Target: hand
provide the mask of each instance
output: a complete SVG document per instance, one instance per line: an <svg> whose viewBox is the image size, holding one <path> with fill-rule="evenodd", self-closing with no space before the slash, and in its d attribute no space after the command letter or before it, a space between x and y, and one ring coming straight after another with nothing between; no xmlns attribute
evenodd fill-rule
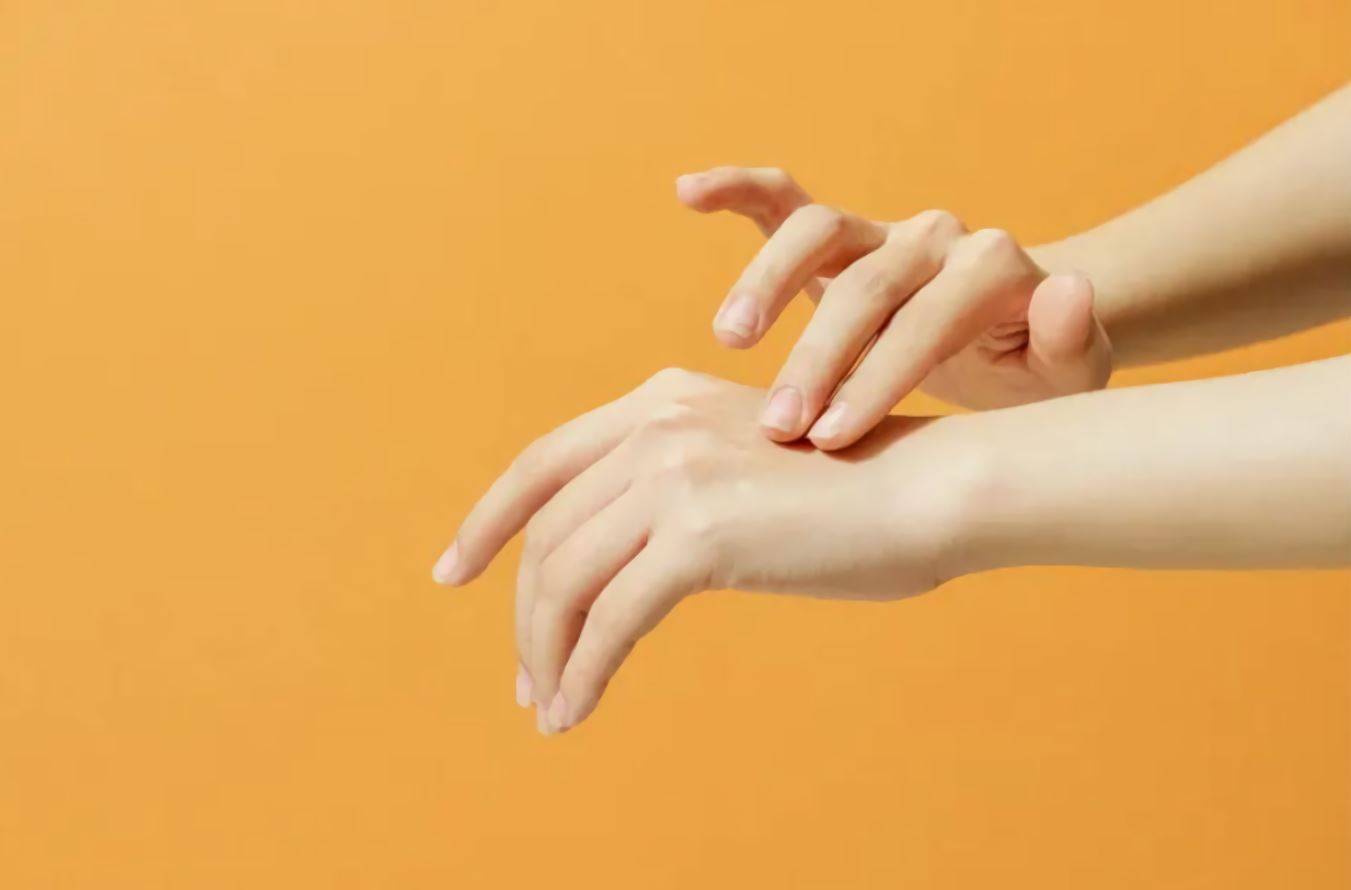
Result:
<svg viewBox="0 0 1351 890"><path fill-rule="evenodd" d="M785 447L768 442L749 422L763 398L761 391L682 371L661 372L632 393L557 428L527 448L474 507L432 574L441 583L462 584L478 575L516 531L526 528L517 589L518 700L524 707L534 700L541 731L567 730L592 712L610 679L634 645L685 596L706 589L730 588L870 599L897 598L929 590L947 577L943 555L956 535L969 452L943 432L966 419L891 418L867 443L835 456L802 445Z"/></svg>
<svg viewBox="0 0 1351 890"><path fill-rule="evenodd" d="M931 209L899 223L874 222L818 204L785 173L776 169L723 167L677 179L677 195L682 202L700 212L728 210L753 220L769 240L742 273L714 319L715 333L726 346L747 347L758 341L797 292L805 288L820 304L776 379L759 420L767 436L782 442L808 436L820 449L847 447L869 431L916 385L944 401L973 408L1005 407L1104 387L1111 372L1111 343L1094 313L1092 285L1080 275L1047 275L1006 231L987 229L971 233L952 214Z"/></svg>

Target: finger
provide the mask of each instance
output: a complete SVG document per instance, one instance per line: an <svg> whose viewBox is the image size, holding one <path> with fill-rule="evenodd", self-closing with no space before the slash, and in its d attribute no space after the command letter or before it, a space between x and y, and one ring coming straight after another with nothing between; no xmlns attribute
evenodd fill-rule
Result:
<svg viewBox="0 0 1351 890"><path fill-rule="evenodd" d="M868 353L841 386L808 435L819 448L831 450L848 446L868 432L939 363L948 358L993 324L1018 312L1042 274L1011 237L999 230L983 230L960 240L950 253L943 269L891 318Z"/></svg>
<svg viewBox="0 0 1351 890"><path fill-rule="evenodd" d="M778 441L792 441L802 436L830 399L833 392L893 313L941 269L942 245L934 241L903 237L893 239L844 270L830 285L776 379L759 421L767 436Z"/></svg>
<svg viewBox="0 0 1351 890"><path fill-rule="evenodd" d="M688 207L702 213L729 211L745 217L754 222L766 237L770 236L794 210L811 202L810 196L784 171L776 168L723 166L702 172L683 175L676 179L677 198Z"/></svg>
<svg viewBox="0 0 1351 890"><path fill-rule="evenodd" d="M518 569L514 627L518 658L533 687L532 654L532 617L539 588L538 582L540 565L573 533L627 490L631 481L632 439L627 439L568 483L536 513L526 526L525 542Z"/></svg>
<svg viewBox="0 0 1351 890"><path fill-rule="evenodd" d="M438 583L454 585L466 583L482 572L501 548L566 483L616 446L631 431L645 405L661 394L666 378L660 373L645 384L617 400L578 417L529 445L494 483L470 511L453 542L433 567L433 577Z"/></svg>
<svg viewBox="0 0 1351 890"><path fill-rule="evenodd" d="M1111 345L1104 329L1094 312L1094 292L1089 279L1077 274L1056 274L1048 277L1037 286L1032 295L1028 309L1029 340L1028 366L1059 395L1100 389L1105 385L1111 373Z"/></svg>
<svg viewBox="0 0 1351 890"><path fill-rule="evenodd" d="M491 486L466 517L454 541L433 568L433 577L442 584L463 584L479 574L493 557L564 484L616 445L627 429L622 420L625 409L617 403L612 403L564 425L529 446Z"/></svg>
<svg viewBox="0 0 1351 890"><path fill-rule="evenodd" d="M531 645L530 635L531 631L530 618L533 608L535 586L534 581L535 565L522 558L518 566L513 617L514 636L516 644L518 661L518 678L516 688L516 702L522 707L528 707L535 702L533 679L529 669Z"/></svg>
<svg viewBox="0 0 1351 890"><path fill-rule="evenodd" d="M593 711L606 686L640 638L652 630L682 598L703 588L706 572L699 561L692 558L687 550L654 540L619 571L594 601L564 668L558 693L551 702L548 713L550 727L560 732L576 725Z"/></svg>
<svg viewBox="0 0 1351 890"><path fill-rule="evenodd" d="M532 682L524 665L518 663L515 685L515 700L518 705L523 708L529 707L533 700L533 689Z"/></svg>
<svg viewBox="0 0 1351 890"><path fill-rule="evenodd" d="M747 218L754 222L765 237L772 236L792 212L813 202L811 196L784 171L776 168L751 168L727 166L681 176L676 179L677 198L698 212L707 213L725 210ZM813 276L804 287L812 301L819 301L829 280Z"/></svg>
<svg viewBox="0 0 1351 890"><path fill-rule="evenodd" d="M607 583L642 549L647 540L651 510L650 498L631 488L625 494L595 515L565 541L537 568L537 590L531 620L531 648L530 671L534 684L534 699L546 709L558 691L561 673L580 632L588 610Z"/></svg>
<svg viewBox="0 0 1351 890"><path fill-rule="evenodd" d="M834 274L862 256L878 248L886 239L886 228L879 224L820 205L808 205L795 211L770 238L743 272L714 319L714 331L726 346L747 347L757 342L787 304L814 276Z"/></svg>

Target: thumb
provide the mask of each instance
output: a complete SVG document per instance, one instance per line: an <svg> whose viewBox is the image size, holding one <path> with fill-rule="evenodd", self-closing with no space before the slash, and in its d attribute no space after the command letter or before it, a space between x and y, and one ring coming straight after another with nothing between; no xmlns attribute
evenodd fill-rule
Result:
<svg viewBox="0 0 1351 890"><path fill-rule="evenodd" d="M1106 333L1095 313L1093 287L1086 277L1076 274L1054 274L1042 281L1033 292L1028 309L1029 344L1028 349L1028 365L1057 394L1061 395L1098 389L1104 387L1112 371L1111 346Z"/></svg>

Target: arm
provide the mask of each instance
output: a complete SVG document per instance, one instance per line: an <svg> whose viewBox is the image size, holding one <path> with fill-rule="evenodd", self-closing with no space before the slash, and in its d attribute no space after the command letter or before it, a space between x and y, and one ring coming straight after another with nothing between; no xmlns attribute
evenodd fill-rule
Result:
<svg viewBox="0 0 1351 890"><path fill-rule="evenodd" d="M1111 373L1111 345L1095 313L1092 283L1079 274L1049 275L1008 232L997 229L970 230L949 212L931 209L899 222L876 221L812 202L810 197L786 172L770 168L721 167L677 178L677 198L699 213L729 211L753 220L769 239L736 280L713 321L716 334L727 346L748 347L757 343L798 291L805 288L818 306L776 378L759 420L766 436L787 443L805 437L824 451L848 447L872 429L916 386L950 403L978 409L1004 407L1104 387Z"/></svg>
<svg viewBox="0 0 1351 890"><path fill-rule="evenodd" d="M805 436L823 450L847 447L869 430L916 385L945 401L977 409L1000 408L1103 387L1113 366L1168 360L1270 338L1351 315L1351 87L1345 88L1171 193L1087 233L1024 251L1002 230L967 231L951 214L930 210L900 222L876 222L818 204L782 170L724 166L677 179L677 196L699 213L727 211L752 219L769 240L733 284L713 324L721 341L737 348L755 345L800 288L820 304L775 381L761 419L766 435L782 442Z"/></svg>
<svg viewBox="0 0 1351 890"><path fill-rule="evenodd" d="M1088 232L1029 251L1039 264L1052 271L1079 270L1096 285L1096 309L1112 341L1117 366L1164 361L1242 345L1326 323L1351 314L1351 89L1348 85L1179 188Z"/></svg>
<svg viewBox="0 0 1351 890"><path fill-rule="evenodd" d="M1342 358L1211 380L1122 389L963 418L968 435L990 445L980 482L968 502L970 513L956 562L957 574L1012 565L1061 564L1147 568L1257 568L1331 566L1351 563L1351 358Z"/></svg>
<svg viewBox="0 0 1351 890"><path fill-rule="evenodd" d="M684 372L661 373L628 395L575 420L532 443L476 504L432 572L440 583L463 585L482 572L511 537L526 530L517 585L518 702L535 706L541 731L565 730L588 717L633 646L685 597L703 590L729 588L861 599L891 599L921 593L956 575L1002 566L1048 563L1153 567L1227 567L1329 565L1351 563L1351 358L1244 376L1078 396L1023 408L930 420L891 416L860 444L837 454L770 443L751 425L763 392Z"/></svg>

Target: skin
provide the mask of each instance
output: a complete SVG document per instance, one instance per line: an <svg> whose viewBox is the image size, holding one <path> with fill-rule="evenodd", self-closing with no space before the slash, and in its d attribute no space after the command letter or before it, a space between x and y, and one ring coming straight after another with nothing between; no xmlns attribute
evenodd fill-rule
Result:
<svg viewBox="0 0 1351 890"><path fill-rule="evenodd" d="M824 450L847 447L873 428L908 393L918 386L948 401L977 409L1013 405L1104 387L1112 369L1110 340L1094 313L1092 285L1080 274L1050 275L1007 232L991 228L970 233L952 213L934 209L897 223L876 222L814 203L788 175L777 169L722 168L679 178L676 191L683 202L699 211L731 210L754 219L769 239L735 284L714 319L714 332L725 345L744 348L756 344L796 293L806 287L819 305L774 382L758 423L769 438L785 442L805 437Z"/></svg>
<svg viewBox="0 0 1351 890"><path fill-rule="evenodd" d="M516 596L517 702L535 706L541 732L565 731L590 715L627 654L682 598L704 589L737 589L885 600L923 593L956 576L1006 566L1045 564L1166 568L1330 567L1351 562L1351 357L1216 380L1101 392L1115 364L1170 359L1258 340L1344 317L1351 309L1351 95L1348 87L1176 191L1089 232L1026 251L1002 230L969 231L950 214L930 210L898 223L879 223L817 205L788 175L772 169L721 168L677 181L680 200L699 211L730 210L754 220L769 240L736 282L715 319L717 335L732 347L754 345L799 289L818 300L818 309L768 393L686 372L664 371L630 394L569 423L528 447L475 507L432 572L440 583L463 584L480 574L512 535L526 530ZM890 408L917 385L947 400L975 408L1017 407L938 419L888 417Z"/></svg>
<svg viewBox="0 0 1351 890"><path fill-rule="evenodd" d="M787 174L772 168L721 167L677 179L678 199L699 212L729 211L751 219L769 239L736 281L714 319L715 334L726 346L749 347L758 341L797 291L806 289L819 306L776 379L759 421L766 436L782 442L806 436L820 449L844 448L866 433L916 386L948 402L977 409L1009 406L1103 387L1114 367L1179 358L1283 335L1351 314L1351 89L1347 86L1174 191L1097 228L1053 244L1024 249L1004 230L970 231L949 212L927 211L900 223L875 222L818 204Z"/></svg>
<svg viewBox="0 0 1351 890"><path fill-rule="evenodd" d="M630 394L568 423L529 446L474 507L432 574L443 584L464 584L481 573L512 535L525 529L517 597L518 702L536 707L538 728L547 733L570 729L591 714L627 654L682 598L703 590L729 588L875 600L909 597L971 572L1016 565L1056 564L1158 568L1239 568L1347 565L1351 558L1351 360L1346 358L1221 379L1084 394L1018 408L935 419L887 417L867 440L836 453L769 442L753 422L765 396L761 391L682 371L664 371Z"/></svg>

